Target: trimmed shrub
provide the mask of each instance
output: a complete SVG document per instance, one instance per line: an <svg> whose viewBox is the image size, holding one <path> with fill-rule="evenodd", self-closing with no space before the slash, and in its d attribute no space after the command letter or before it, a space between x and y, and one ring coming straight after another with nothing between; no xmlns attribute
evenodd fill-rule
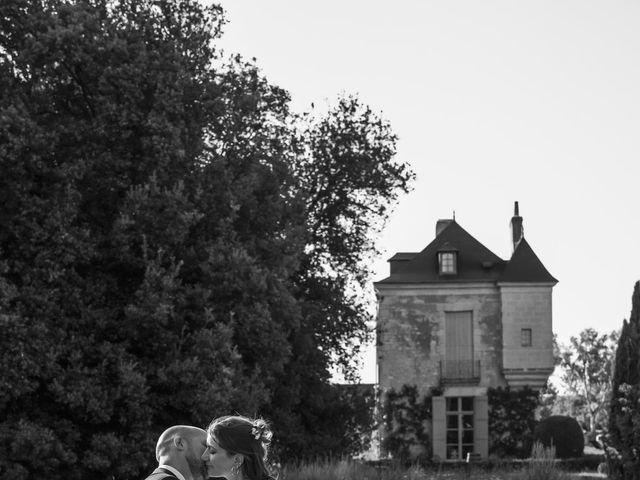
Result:
<svg viewBox="0 0 640 480"><path fill-rule="evenodd" d="M534 441L539 442L546 447L554 446L557 458L565 459L570 458L581 457L584 449L584 438L582 430L577 420L571 417L558 415L554 415L542 420L535 428L533 433Z"/></svg>

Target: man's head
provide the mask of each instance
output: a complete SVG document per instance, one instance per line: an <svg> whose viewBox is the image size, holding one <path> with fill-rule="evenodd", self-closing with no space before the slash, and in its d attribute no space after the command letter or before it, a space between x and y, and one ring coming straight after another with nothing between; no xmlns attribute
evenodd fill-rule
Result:
<svg viewBox="0 0 640 480"><path fill-rule="evenodd" d="M174 467L184 475L187 480L202 480L206 479L206 471L201 457L206 447L206 431L197 427L178 425L169 428L162 433L159 438L156 447L156 458L160 464L164 464Z"/></svg>

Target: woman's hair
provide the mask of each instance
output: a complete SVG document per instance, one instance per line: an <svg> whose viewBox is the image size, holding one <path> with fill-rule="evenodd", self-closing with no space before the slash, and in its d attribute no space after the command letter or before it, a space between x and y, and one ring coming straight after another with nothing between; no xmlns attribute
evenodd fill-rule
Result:
<svg viewBox="0 0 640 480"><path fill-rule="evenodd" d="M223 416L213 420L206 431L216 442L222 448L230 454L241 454L244 458L241 469L245 478L249 480L263 480L272 479L266 466L266 461L269 445L272 437L272 433L267 423L262 419L252 419L242 416Z"/></svg>

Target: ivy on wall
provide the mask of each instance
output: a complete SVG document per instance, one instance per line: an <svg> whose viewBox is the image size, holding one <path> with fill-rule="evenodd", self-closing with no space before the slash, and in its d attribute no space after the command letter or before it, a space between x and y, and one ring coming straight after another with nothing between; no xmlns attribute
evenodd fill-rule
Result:
<svg viewBox="0 0 640 480"><path fill-rule="evenodd" d="M385 429L385 435L382 441L382 448L394 458L404 461L414 458L417 450L427 458L431 458L431 438L428 426L432 418L432 397L441 394L441 390L437 388L431 388L425 395L421 395L416 385L405 384L399 390L389 389L385 394L382 406L383 421Z"/></svg>
<svg viewBox="0 0 640 480"><path fill-rule="evenodd" d="M422 396L416 386L405 384L399 390L389 389L384 395L381 410L385 433L382 443L383 450L393 458L405 461L421 456L428 459L432 456L431 430L430 426L432 418L432 397L442 395L441 388L432 388ZM534 428L536 424L536 411L540 405L539 392L526 387L518 390L507 388L489 388L487 392L489 408L489 452L490 456L524 458L530 454Z"/></svg>
<svg viewBox="0 0 640 480"><path fill-rule="evenodd" d="M521 390L511 390L507 388L489 388L487 393L489 408L489 454L501 457L518 457L523 458L529 455L532 442L533 432L536 422L535 413L539 403L539 392L526 387Z"/></svg>

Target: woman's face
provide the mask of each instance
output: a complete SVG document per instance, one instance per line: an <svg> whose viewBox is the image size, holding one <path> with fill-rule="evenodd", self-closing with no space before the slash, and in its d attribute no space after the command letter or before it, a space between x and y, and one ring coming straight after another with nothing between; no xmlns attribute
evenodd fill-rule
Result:
<svg viewBox="0 0 640 480"><path fill-rule="evenodd" d="M235 465L241 465L242 456L238 454L229 454L227 450L221 448L211 435L207 435L206 449L202 455L202 459L207 469L207 473L209 477L213 477L236 478L232 470Z"/></svg>

